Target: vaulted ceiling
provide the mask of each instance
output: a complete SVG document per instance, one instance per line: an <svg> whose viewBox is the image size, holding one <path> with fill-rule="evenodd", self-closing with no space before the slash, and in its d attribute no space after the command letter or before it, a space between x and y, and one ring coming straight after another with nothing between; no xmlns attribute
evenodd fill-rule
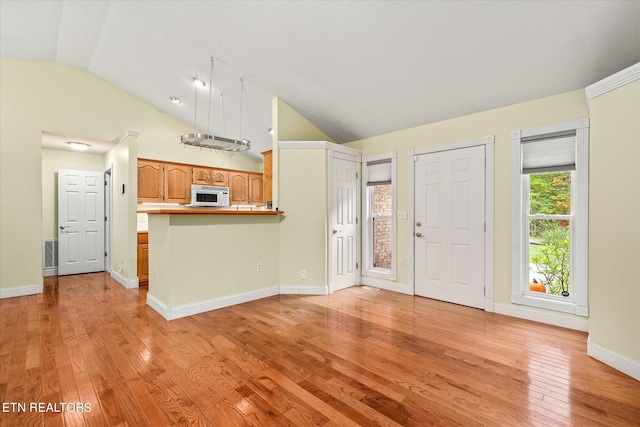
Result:
<svg viewBox="0 0 640 427"><path fill-rule="evenodd" d="M194 124L194 102L198 104L197 128L205 131L210 117L212 133L233 138L240 136L240 77L245 78L241 136L252 141L252 155L271 147L271 100L278 96L337 142L346 142L581 88L640 61L640 1L163 1L26 1L0 0L0 53L2 58L48 60L83 68L190 125ZM195 94L191 79L195 74L209 83L210 57L214 57L212 116L208 116L209 87ZM170 95L183 99L181 106L169 102Z"/></svg>

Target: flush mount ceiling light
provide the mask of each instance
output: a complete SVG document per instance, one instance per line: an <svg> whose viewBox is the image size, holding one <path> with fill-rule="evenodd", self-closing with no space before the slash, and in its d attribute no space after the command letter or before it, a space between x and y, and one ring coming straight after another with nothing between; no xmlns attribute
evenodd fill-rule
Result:
<svg viewBox="0 0 640 427"><path fill-rule="evenodd" d="M196 76L192 78L192 80L195 86L199 88L202 88L206 86L206 84L203 80L199 79L197 75Z"/></svg>
<svg viewBox="0 0 640 427"><path fill-rule="evenodd" d="M199 133L197 130L197 87L205 87L205 82L198 79L197 76L192 79L196 85L194 108L194 132L182 135L180 139L181 144L210 149L216 151L224 151L232 153L248 151L250 148L250 141L242 138L242 130L244 79L240 79L241 86L240 93L240 114L239 135L237 139L226 138L214 135L209 132L211 120L212 88L214 62L214 58L211 56L211 62L209 92L209 103L207 133ZM221 93L223 113L224 118L224 97Z"/></svg>
<svg viewBox="0 0 640 427"><path fill-rule="evenodd" d="M181 104L182 102L183 101L179 98L175 96L170 96L170 101L176 104Z"/></svg>
<svg viewBox="0 0 640 427"><path fill-rule="evenodd" d="M87 150L90 146L89 144L80 142L72 141L68 141L67 144L69 144L70 148L77 151L83 151Z"/></svg>

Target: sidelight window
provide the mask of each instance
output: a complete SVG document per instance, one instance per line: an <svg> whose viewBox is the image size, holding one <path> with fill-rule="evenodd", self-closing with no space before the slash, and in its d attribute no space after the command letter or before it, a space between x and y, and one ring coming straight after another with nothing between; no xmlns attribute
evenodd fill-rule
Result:
<svg viewBox="0 0 640 427"><path fill-rule="evenodd" d="M396 162L395 152L383 155L365 158L363 171L365 188L364 192L365 224L366 230L363 234L363 252L364 264L363 275L390 279L395 281L396 275L395 261L396 243L396 229L395 214L396 210L395 195L395 180Z"/></svg>
<svg viewBox="0 0 640 427"><path fill-rule="evenodd" d="M541 128L512 132L513 173L512 242L513 263L512 302L587 316L587 189L588 121L581 121Z"/></svg>

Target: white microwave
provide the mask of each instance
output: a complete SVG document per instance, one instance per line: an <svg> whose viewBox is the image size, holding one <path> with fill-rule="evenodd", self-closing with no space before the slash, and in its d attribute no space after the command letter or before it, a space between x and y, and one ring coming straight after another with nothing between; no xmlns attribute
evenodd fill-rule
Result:
<svg viewBox="0 0 640 427"><path fill-rule="evenodd" d="M202 185L191 185L191 203L186 206L193 207L225 207L229 206L229 188L227 187L210 186Z"/></svg>

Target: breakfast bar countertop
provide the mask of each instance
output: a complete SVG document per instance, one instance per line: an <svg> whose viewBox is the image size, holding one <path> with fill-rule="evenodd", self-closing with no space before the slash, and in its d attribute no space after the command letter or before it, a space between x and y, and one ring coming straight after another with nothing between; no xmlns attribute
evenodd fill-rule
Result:
<svg viewBox="0 0 640 427"><path fill-rule="evenodd" d="M235 209L209 209L203 208L181 209L152 208L150 209L139 209L137 213L156 214L187 215L279 215L284 214L284 211L264 210Z"/></svg>

